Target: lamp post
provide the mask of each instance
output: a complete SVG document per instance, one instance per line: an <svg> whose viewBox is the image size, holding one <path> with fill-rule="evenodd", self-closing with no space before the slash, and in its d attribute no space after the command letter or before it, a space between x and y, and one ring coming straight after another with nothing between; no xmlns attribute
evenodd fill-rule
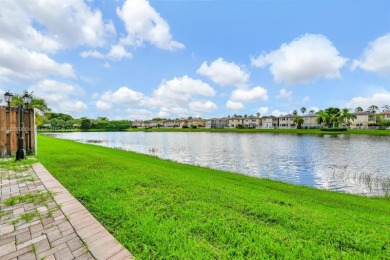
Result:
<svg viewBox="0 0 390 260"><path fill-rule="evenodd" d="M24 116L23 118L24 112L24 108L23 104L27 107L25 108L28 109L28 106L31 102L32 98L26 91L22 97L22 102L24 103L18 105L19 115L19 129L18 145L18 149L16 155L16 161L23 160L21 159L26 159L26 150L24 147L23 129L24 127ZM6 92L4 95L5 100L8 104L8 107L10 107L10 104L14 95L12 93Z"/></svg>

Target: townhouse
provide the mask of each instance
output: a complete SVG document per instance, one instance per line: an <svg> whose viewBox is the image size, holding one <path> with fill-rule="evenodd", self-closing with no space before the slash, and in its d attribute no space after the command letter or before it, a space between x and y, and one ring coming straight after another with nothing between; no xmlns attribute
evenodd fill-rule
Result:
<svg viewBox="0 0 390 260"><path fill-rule="evenodd" d="M274 116L265 116L263 117L262 118L262 128L277 128L279 125L279 118Z"/></svg>
<svg viewBox="0 0 390 260"><path fill-rule="evenodd" d="M228 122L229 118L210 118L212 119L207 119L206 122L205 127L208 128L217 128L222 129L228 126Z"/></svg>
<svg viewBox="0 0 390 260"><path fill-rule="evenodd" d="M357 112L355 113L354 113L356 117L351 123L351 129L360 129L375 128L376 120L376 115L375 113L367 112Z"/></svg>
<svg viewBox="0 0 390 260"><path fill-rule="evenodd" d="M250 116L248 117L244 117L243 121L242 122L242 126L245 128L260 128L262 124L262 119L260 117Z"/></svg>
<svg viewBox="0 0 390 260"><path fill-rule="evenodd" d="M316 128L320 128L320 124L317 123L317 119L318 115L313 113L311 114L303 115L302 117L304 120L304 124L303 122L302 128L309 129Z"/></svg>
<svg viewBox="0 0 390 260"><path fill-rule="evenodd" d="M279 118L278 127L284 129L296 128L296 123L295 125L294 120L295 116L291 114L287 114L289 115L281 116Z"/></svg>

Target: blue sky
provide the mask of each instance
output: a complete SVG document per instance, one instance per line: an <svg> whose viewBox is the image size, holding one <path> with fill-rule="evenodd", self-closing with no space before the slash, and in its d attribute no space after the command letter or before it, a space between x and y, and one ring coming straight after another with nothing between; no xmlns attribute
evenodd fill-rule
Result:
<svg viewBox="0 0 390 260"><path fill-rule="evenodd" d="M79 0L55 1L2 1L0 14L0 91L19 93L26 89L47 100L53 111L67 113L77 117L86 116L91 117L106 116L112 119L149 119L154 117L177 118L192 116L200 116L204 118L241 114L281 115L303 107L316 110L332 106L349 108L390 105L390 1L287 1L215 1L152 1L138 0L116 1L83 1Z"/></svg>

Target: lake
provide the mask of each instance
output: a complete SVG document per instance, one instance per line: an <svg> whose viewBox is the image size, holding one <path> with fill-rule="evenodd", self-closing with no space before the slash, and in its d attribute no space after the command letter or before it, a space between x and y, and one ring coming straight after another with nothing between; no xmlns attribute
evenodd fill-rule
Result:
<svg viewBox="0 0 390 260"><path fill-rule="evenodd" d="M279 180L289 183L370 196L390 193L390 162L389 158L390 136L352 135L312 135L236 133L184 132L77 132L75 133L49 133L50 136L109 147L122 149L155 156L173 161L243 174L255 177Z"/></svg>

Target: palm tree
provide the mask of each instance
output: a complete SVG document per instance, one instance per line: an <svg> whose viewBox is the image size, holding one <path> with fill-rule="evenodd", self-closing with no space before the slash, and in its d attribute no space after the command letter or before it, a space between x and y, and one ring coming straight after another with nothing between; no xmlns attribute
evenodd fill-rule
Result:
<svg viewBox="0 0 390 260"><path fill-rule="evenodd" d="M322 127L327 126L330 122L330 115L326 112L322 110L321 110L316 113L318 116L316 120L319 125L320 123Z"/></svg>
<svg viewBox="0 0 390 260"><path fill-rule="evenodd" d="M309 112L309 114L314 114L315 112L315 110L311 109Z"/></svg>
<svg viewBox="0 0 390 260"><path fill-rule="evenodd" d="M257 111L256 115L259 119L260 116L260 113L258 112Z"/></svg>
<svg viewBox="0 0 390 260"><path fill-rule="evenodd" d="M306 108L304 107L303 106L300 110L302 113L304 115L306 111Z"/></svg>
<svg viewBox="0 0 390 260"><path fill-rule="evenodd" d="M294 119L293 123L294 122L296 125L297 123L297 128L300 129L302 128L302 124L304 123L304 119L303 118L299 116L295 116Z"/></svg>
<svg viewBox="0 0 390 260"><path fill-rule="evenodd" d="M29 108L33 108L37 110L38 113L35 113L36 120L36 124L39 126L42 125L43 121L43 117L47 116L47 115L51 110L48 106L45 100L34 96L33 92L29 93L26 91L23 92L28 94L33 97L32 98L30 105L29 103ZM24 103L21 96L16 94L17 95L14 95L10 104L12 106L17 106Z"/></svg>
<svg viewBox="0 0 390 260"><path fill-rule="evenodd" d="M367 111L371 113L375 113L379 108L379 107L375 105L371 105L370 108L369 106Z"/></svg>
<svg viewBox="0 0 390 260"><path fill-rule="evenodd" d="M383 111L387 111L390 110L390 105L386 105L382 106Z"/></svg>
<svg viewBox="0 0 390 260"><path fill-rule="evenodd" d="M355 114L351 113L349 113L349 109L347 108L345 108L341 110L341 113L339 117L339 121L340 123L345 122L348 127L349 127L351 123L350 120L355 121L353 120L357 118Z"/></svg>
<svg viewBox="0 0 390 260"><path fill-rule="evenodd" d="M299 115L298 114L298 111L297 110L293 110L292 114L295 116Z"/></svg>
<svg viewBox="0 0 390 260"><path fill-rule="evenodd" d="M355 110L355 112L363 112L363 108L359 106L359 108L358 106Z"/></svg>

